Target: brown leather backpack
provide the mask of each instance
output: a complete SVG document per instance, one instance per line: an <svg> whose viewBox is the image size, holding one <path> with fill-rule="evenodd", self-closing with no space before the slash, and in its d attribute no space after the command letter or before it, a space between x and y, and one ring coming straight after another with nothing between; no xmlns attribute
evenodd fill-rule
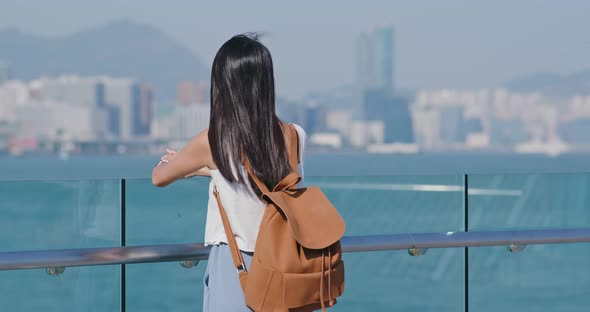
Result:
<svg viewBox="0 0 590 312"><path fill-rule="evenodd" d="M216 188L214 190L230 249L247 305L255 311L312 311L333 306L344 290L344 264L341 258L342 254L340 240L345 230L345 223L337 211L318 187L296 188L301 179L297 172L298 154L298 136L294 127L290 125L291 137L289 151L289 160L293 170L270 191L253 172L248 160L243 161L245 168L262 193L261 199L267 204L260 226L250 268L247 270Z"/></svg>

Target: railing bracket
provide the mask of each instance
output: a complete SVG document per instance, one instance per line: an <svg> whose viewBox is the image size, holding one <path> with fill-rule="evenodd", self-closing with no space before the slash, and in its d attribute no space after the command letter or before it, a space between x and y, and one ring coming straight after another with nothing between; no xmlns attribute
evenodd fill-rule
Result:
<svg viewBox="0 0 590 312"><path fill-rule="evenodd" d="M513 253L521 251L525 249L527 245L525 244L512 244L506 247L508 251Z"/></svg>
<svg viewBox="0 0 590 312"><path fill-rule="evenodd" d="M63 274L65 270L65 267L48 267L50 268L46 268L46 270L47 274L51 276L55 276Z"/></svg>
<svg viewBox="0 0 590 312"><path fill-rule="evenodd" d="M180 261L180 266L184 268L189 269L197 266L199 262L199 260L183 260L185 261Z"/></svg>
<svg viewBox="0 0 590 312"><path fill-rule="evenodd" d="M428 248L419 248L413 247L409 249L408 250L408 254L411 256L418 256L427 254Z"/></svg>

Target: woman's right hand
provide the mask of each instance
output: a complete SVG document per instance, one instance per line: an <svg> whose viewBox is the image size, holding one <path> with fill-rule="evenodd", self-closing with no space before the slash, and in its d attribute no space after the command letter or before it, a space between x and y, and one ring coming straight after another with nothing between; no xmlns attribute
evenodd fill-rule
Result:
<svg viewBox="0 0 590 312"><path fill-rule="evenodd" d="M206 130L192 138L183 149L177 152L175 150L167 149L166 154L162 156L159 164L152 169L152 183L157 186L162 187L168 185L178 179L184 178L191 175L196 172L200 172L203 167L208 167L213 163L207 137L208 133ZM202 174L206 174L204 171Z"/></svg>
<svg viewBox="0 0 590 312"><path fill-rule="evenodd" d="M169 161L175 157L177 153L176 151L170 149L166 149L166 154L163 156L161 158L162 161Z"/></svg>

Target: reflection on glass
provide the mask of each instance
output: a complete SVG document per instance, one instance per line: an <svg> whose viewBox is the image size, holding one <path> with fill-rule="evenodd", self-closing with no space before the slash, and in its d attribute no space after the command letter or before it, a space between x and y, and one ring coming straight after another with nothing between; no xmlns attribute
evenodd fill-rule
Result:
<svg viewBox="0 0 590 312"><path fill-rule="evenodd" d="M0 181L0 250L21 250L116 246L120 245L120 193L119 180L90 180L86 181Z"/></svg>
<svg viewBox="0 0 590 312"><path fill-rule="evenodd" d="M120 303L120 265L108 266L67 268L64 274L57 276L48 276L44 270L0 271L0 297L2 304L2 311L45 311L49 312L80 311L100 312L109 311L119 311Z"/></svg>
<svg viewBox="0 0 590 312"><path fill-rule="evenodd" d="M444 232L461 230L463 226L463 176L459 175L449 176L381 176L359 177L306 177L306 185L316 185L322 188L328 197L343 216L347 224L346 235L390 234L395 233L418 232Z"/></svg>
<svg viewBox="0 0 590 312"><path fill-rule="evenodd" d="M564 244L562 245L528 245L525 249L515 253L509 252L505 246L501 247L471 248L469 252L469 298L470 306L482 311L586 311L590 301L590 274L587 274L587 266L590 261L590 244ZM474 230L496 230L538 228L569 228L590 226L590 174L543 174L539 175L477 175L469 177L469 229ZM488 190L488 193L472 193L472 189Z"/></svg>
<svg viewBox="0 0 590 312"><path fill-rule="evenodd" d="M209 179L200 177L188 180L178 181L165 188L158 188L152 185L150 180L126 180L127 241L127 245L186 243L198 243L203 242L208 196ZM202 280L207 262L202 260L195 268L187 269L181 267L180 262L126 265L127 277L127 312L138 311L144 312L155 311L200 311L202 304Z"/></svg>
<svg viewBox="0 0 590 312"><path fill-rule="evenodd" d="M590 211L587 206L590 201L590 174L538 174L520 175L477 175L469 176L469 228L473 230L488 230L539 228L561 228L582 227L590 225Z"/></svg>
<svg viewBox="0 0 590 312"><path fill-rule="evenodd" d="M418 257L409 256L407 251L397 251L362 253L348 253L343 256L346 264L346 291L333 310L350 312L355 311L438 311L451 312L464 310L464 256L463 249L431 249L426 255Z"/></svg>
<svg viewBox="0 0 590 312"><path fill-rule="evenodd" d="M0 182L0 251L35 250L120 246L120 185L118 180L95 180L93 181L36 181ZM102 266L98 267L67 268L63 275L49 276L44 269L0 272L0 299L3 311L46 311L50 312L73 311L116 311L120 305L120 266Z"/></svg>
<svg viewBox="0 0 590 312"><path fill-rule="evenodd" d="M436 232L459 231L463 226L463 175L451 176L386 176L364 177L316 177L306 178L306 184L320 186L344 218L347 224L346 235L360 235L417 232ZM400 251L361 253L346 253L343 257L346 264L346 291L333 311L389 311L393 310L406 311L412 310L427 311L462 311L464 303L464 256L463 249L431 249L425 256L411 257L406 250ZM380 290L386 289L388 295L384 295Z"/></svg>

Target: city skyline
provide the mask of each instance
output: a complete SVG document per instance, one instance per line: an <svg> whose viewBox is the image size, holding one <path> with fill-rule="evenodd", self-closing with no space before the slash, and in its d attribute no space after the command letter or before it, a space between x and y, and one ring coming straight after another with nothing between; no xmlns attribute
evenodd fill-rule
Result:
<svg viewBox="0 0 590 312"><path fill-rule="evenodd" d="M333 15L334 2L313 4L310 11L306 5L278 4L260 1L253 5L196 3L179 1L175 6L162 6L152 2L142 2L142 10L136 10L137 3L127 2L123 4L107 1L96 4L82 4L61 0L41 10L30 10L30 3L0 3L0 28L17 27L25 31L52 37L73 33L123 18L156 26L192 48L209 67L217 48L232 34L250 31L264 31L263 42L269 46L275 60L277 93L290 98L300 98L309 92L354 84L354 37L372 27L391 23L396 29L395 61L395 81L401 88L420 89L470 89L499 87L513 78L532 73L545 72L566 74L587 69L589 65L585 56L590 52L590 39L580 31L590 25L583 12L590 4L581 1L569 6L536 1L510 2L487 4L456 1L426 5L376 1L373 5L337 5L339 11ZM222 16L225 23L215 23Z"/></svg>

